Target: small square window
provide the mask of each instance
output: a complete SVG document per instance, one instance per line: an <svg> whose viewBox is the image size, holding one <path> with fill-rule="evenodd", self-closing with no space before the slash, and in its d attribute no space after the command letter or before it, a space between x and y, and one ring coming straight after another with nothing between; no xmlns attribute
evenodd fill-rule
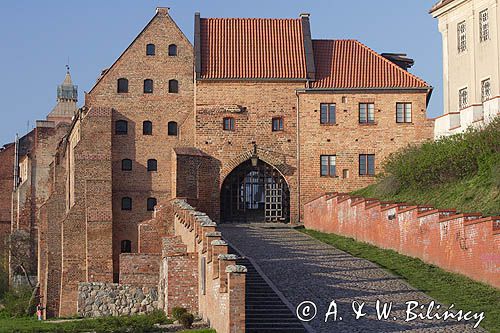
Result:
<svg viewBox="0 0 500 333"><path fill-rule="evenodd" d="M132 160L128 159L123 159L122 162L122 170L125 171L131 171L132 169Z"/></svg>
<svg viewBox="0 0 500 333"><path fill-rule="evenodd" d="M147 171L157 171L157 160L155 159L149 159L147 162Z"/></svg>
<svg viewBox="0 0 500 333"><path fill-rule="evenodd" d="M121 209L124 210L128 210L128 211L132 210L132 199L129 197L123 197L121 203Z"/></svg>
<svg viewBox="0 0 500 333"><path fill-rule="evenodd" d="M223 120L223 130L232 131L234 131L235 127L235 122L234 118L230 117L225 117Z"/></svg>
<svg viewBox="0 0 500 333"><path fill-rule="evenodd" d="M284 129L283 118L281 117L277 117L272 119L272 131L283 131Z"/></svg>
<svg viewBox="0 0 500 333"><path fill-rule="evenodd" d="M157 199L155 198L148 198L147 201L147 211L154 211L155 206L157 205Z"/></svg>

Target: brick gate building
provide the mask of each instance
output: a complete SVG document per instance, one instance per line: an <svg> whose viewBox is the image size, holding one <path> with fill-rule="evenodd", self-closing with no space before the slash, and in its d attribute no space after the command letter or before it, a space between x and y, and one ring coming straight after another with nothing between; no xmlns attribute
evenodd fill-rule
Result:
<svg viewBox="0 0 500 333"><path fill-rule="evenodd" d="M121 282L120 256L124 253L160 253L158 247L152 246L168 232L168 226L154 226L149 233L145 232L155 213L155 206L173 198L183 198L218 222L267 221L299 222L305 202L326 191L349 191L371 184L384 159L399 148L433 138L433 124L425 115L432 87L407 71L407 62L395 61L394 55L381 56L356 40L313 40L308 15L303 13L298 19L240 19L204 18L195 13L195 33L193 46L174 22L166 8L158 8L153 18L109 69L104 70L95 85L85 97L85 106L77 112L67 133L60 142L50 165L49 198L40 208L39 247L39 277L42 297L49 316L76 314L77 287L80 282Z"/></svg>

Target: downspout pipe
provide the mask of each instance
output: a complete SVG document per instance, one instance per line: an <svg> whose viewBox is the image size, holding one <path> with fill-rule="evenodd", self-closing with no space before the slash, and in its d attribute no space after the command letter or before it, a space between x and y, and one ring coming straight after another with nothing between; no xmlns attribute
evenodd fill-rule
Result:
<svg viewBox="0 0 500 333"><path fill-rule="evenodd" d="M300 223L301 221L301 178L300 155L300 127L299 104L300 106L299 99L299 93L296 89L295 93L296 95L296 151L297 176L297 220L296 222ZM309 86L309 83L306 84Z"/></svg>

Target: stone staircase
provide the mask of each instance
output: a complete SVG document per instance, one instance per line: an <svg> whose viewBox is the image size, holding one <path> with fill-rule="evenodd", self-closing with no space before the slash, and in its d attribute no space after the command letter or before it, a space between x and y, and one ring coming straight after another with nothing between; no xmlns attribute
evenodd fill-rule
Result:
<svg viewBox="0 0 500 333"><path fill-rule="evenodd" d="M245 321L247 333L284 332L292 333L307 332L307 331L295 315L283 302L280 298L259 273L247 258L237 259L237 264L246 266L248 270L246 277L246 319Z"/></svg>

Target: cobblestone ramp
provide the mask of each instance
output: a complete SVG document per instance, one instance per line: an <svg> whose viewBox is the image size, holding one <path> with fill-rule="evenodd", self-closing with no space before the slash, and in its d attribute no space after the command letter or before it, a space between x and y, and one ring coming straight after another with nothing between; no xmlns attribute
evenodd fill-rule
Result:
<svg viewBox="0 0 500 333"><path fill-rule="evenodd" d="M484 332L481 328L473 329L474 321L467 323L454 321L416 319L412 321L406 321L406 302L415 301L427 306L432 300L428 295L409 286L401 279L392 275L369 261L355 257L283 225L271 224L223 224L219 226L226 240L235 246L244 255L252 259L292 305L295 307L304 301L313 301L317 307L317 316L307 323L317 332ZM389 320L377 320L375 306L377 300L393 303ZM352 307L352 301L365 302L364 311L368 314L356 321ZM331 316L325 323L325 315L332 300L336 301L338 312L337 321L333 321Z"/></svg>

